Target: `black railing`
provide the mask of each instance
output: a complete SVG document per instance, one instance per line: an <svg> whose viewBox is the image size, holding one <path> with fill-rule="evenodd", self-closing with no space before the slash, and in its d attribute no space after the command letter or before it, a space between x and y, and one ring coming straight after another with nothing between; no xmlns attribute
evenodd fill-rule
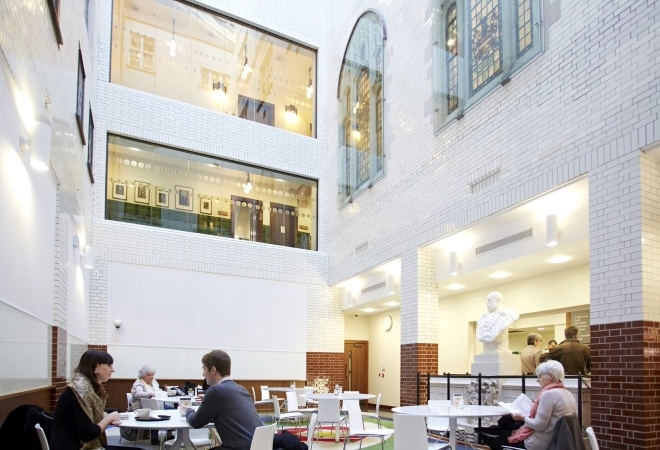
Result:
<svg viewBox="0 0 660 450"><path fill-rule="evenodd" d="M451 400L451 379L476 379L478 386L478 404L481 405L482 393L482 380L495 378L502 379L521 379L521 389L522 393L526 393L526 378L537 379L536 375L507 375L483 376L481 373L477 375L471 375L467 374L463 375L446 373L441 374L432 374L428 373L424 375L417 372L417 404L420 404L421 396L421 390L424 379L426 386L426 401L430 400L430 392L431 378L438 378L445 377L447 385L447 400ZM583 384L588 387L591 387L586 383L584 375L567 375L566 379L578 379L577 390L577 410L579 423L582 427L582 388ZM481 418L479 418L479 427L481 427Z"/></svg>

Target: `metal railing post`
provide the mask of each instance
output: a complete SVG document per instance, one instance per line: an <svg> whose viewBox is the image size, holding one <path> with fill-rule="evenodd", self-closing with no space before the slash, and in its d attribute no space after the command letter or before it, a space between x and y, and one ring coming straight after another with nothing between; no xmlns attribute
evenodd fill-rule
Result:
<svg viewBox="0 0 660 450"><path fill-rule="evenodd" d="M420 374L418 371L417 376L417 385L416 400L416 404L419 405L420 403Z"/></svg>
<svg viewBox="0 0 660 450"><path fill-rule="evenodd" d="M427 405L430 399L430 373L427 373L426 376L427 394L427 399L426 397Z"/></svg>
<svg viewBox="0 0 660 450"><path fill-rule="evenodd" d="M447 400L451 400L450 393L450 373L448 372L446 373L447 377Z"/></svg>
<svg viewBox="0 0 660 450"><path fill-rule="evenodd" d="M578 399L578 420L581 427L582 425L582 375L578 373L578 393L577 391Z"/></svg>

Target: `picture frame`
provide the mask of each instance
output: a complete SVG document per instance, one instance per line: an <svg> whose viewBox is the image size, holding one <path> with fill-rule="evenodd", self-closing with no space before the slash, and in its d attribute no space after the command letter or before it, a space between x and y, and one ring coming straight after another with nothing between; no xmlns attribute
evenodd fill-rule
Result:
<svg viewBox="0 0 660 450"><path fill-rule="evenodd" d="M199 208L200 214L208 215L212 215L212 199L208 197L201 197L200 200L200 204Z"/></svg>
<svg viewBox="0 0 660 450"><path fill-rule="evenodd" d="M78 64L77 87L77 98L75 115L81 140L83 145L86 143L84 134L83 117L85 90L85 81L86 77L83 62L82 54L79 47L78 56Z"/></svg>
<svg viewBox="0 0 660 450"><path fill-rule="evenodd" d="M175 209L193 212L193 189L189 187L181 186L176 185L175 188Z"/></svg>
<svg viewBox="0 0 660 450"><path fill-rule="evenodd" d="M145 182L137 181L136 179L134 190L134 202L142 204L150 204L150 184Z"/></svg>
<svg viewBox="0 0 660 450"><path fill-rule="evenodd" d="M113 182L112 198L126 201L127 199L127 194L126 183L117 182Z"/></svg>
<svg viewBox="0 0 660 450"><path fill-rule="evenodd" d="M159 207L162 207L169 208L169 191L163 190L157 190L156 192L155 201L155 205Z"/></svg>
<svg viewBox="0 0 660 450"><path fill-rule="evenodd" d="M91 108L91 106L88 113L89 119L88 127L87 144L87 168L91 183L94 184L93 167L93 161L94 139L94 123Z"/></svg>

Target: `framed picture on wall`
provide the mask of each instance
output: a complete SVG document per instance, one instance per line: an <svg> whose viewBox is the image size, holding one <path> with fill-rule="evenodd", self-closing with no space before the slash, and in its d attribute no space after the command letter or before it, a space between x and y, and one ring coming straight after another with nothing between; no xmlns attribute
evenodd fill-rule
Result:
<svg viewBox="0 0 660 450"><path fill-rule="evenodd" d="M112 197L114 199L125 200L123 201L127 200L127 194L126 185L125 183L117 182L113 182L113 186Z"/></svg>
<svg viewBox="0 0 660 450"><path fill-rule="evenodd" d="M150 203L150 192L149 183L139 181L135 181L134 199L135 203L148 204Z"/></svg>
<svg viewBox="0 0 660 450"><path fill-rule="evenodd" d="M175 208L180 210L189 211L193 211L193 189L188 187L180 186L175 186Z"/></svg>
<svg viewBox="0 0 660 450"><path fill-rule="evenodd" d="M168 208L169 206L169 192L164 190L158 190L156 193L156 197L155 202L156 206Z"/></svg>
<svg viewBox="0 0 660 450"><path fill-rule="evenodd" d="M199 210L201 215L202 214L211 215L212 213L212 201L210 198L206 197L202 197L201 199L200 197L200 206Z"/></svg>

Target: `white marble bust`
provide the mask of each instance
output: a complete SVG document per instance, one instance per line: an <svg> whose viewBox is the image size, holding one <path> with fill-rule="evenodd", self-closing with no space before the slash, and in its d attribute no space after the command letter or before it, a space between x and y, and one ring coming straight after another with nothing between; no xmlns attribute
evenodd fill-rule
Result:
<svg viewBox="0 0 660 450"><path fill-rule="evenodd" d="M508 345L508 328L513 322L519 318L519 314L512 310L508 309L504 309L502 293L497 292L491 292L487 298L487 306L488 312L484 314L477 322L477 339L484 344L484 349L483 353L510 353Z"/></svg>

